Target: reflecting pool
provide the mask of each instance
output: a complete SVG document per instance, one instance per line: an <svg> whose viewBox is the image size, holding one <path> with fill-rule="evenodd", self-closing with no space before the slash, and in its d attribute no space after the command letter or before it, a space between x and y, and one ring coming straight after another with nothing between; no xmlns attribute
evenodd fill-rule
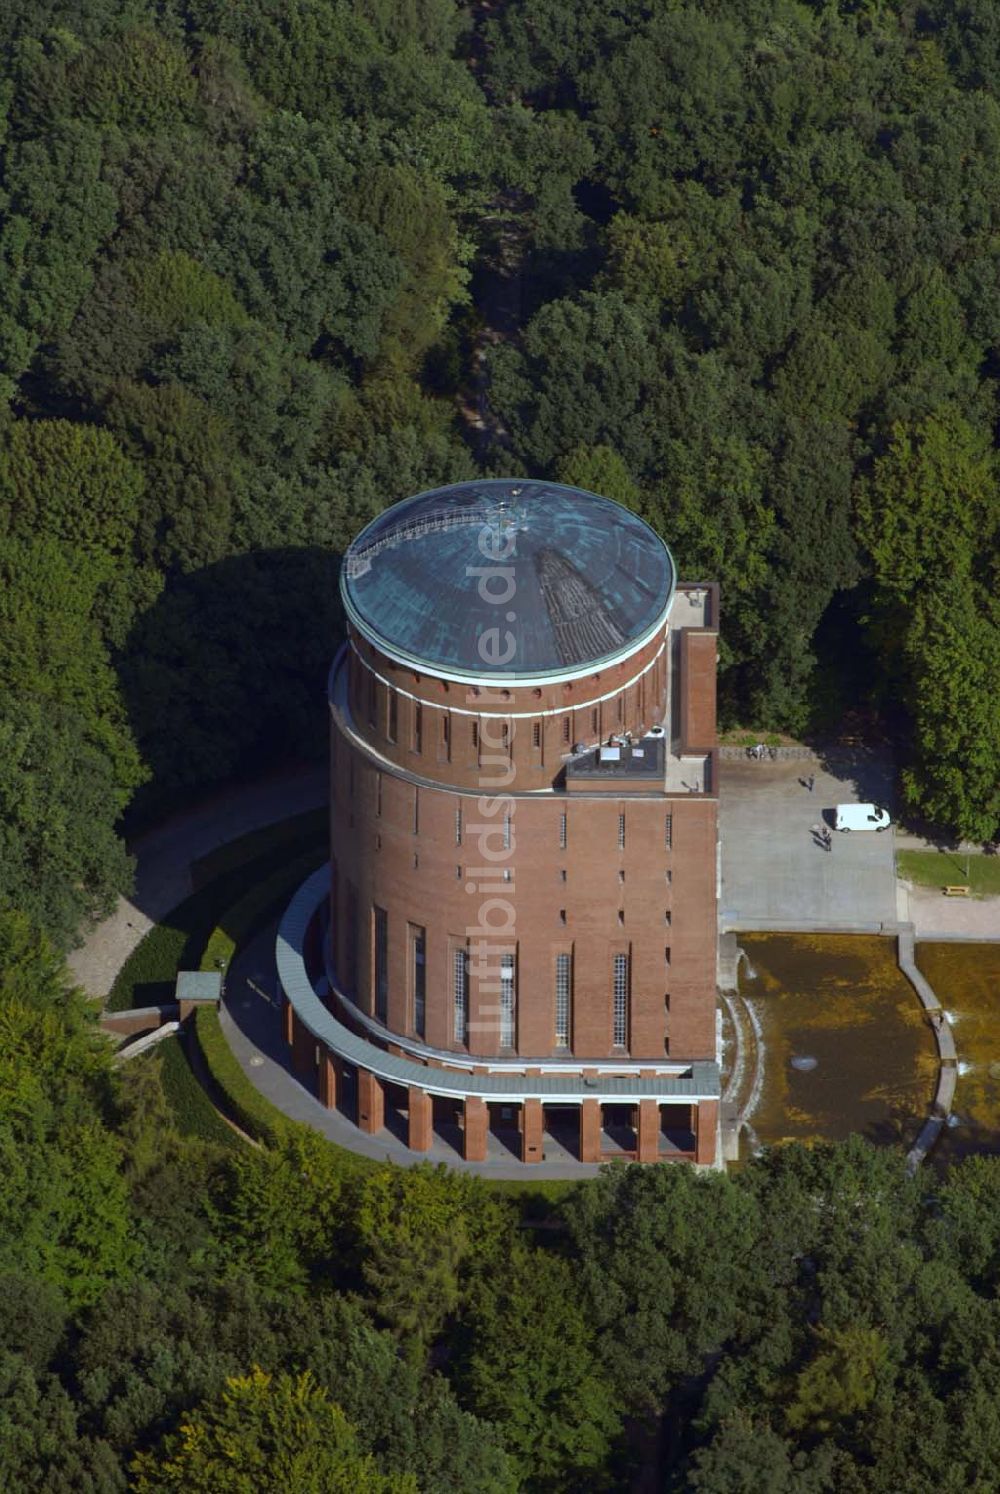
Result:
<svg viewBox="0 0 1000 1494"><path fill-rule="evenodd" d="M916 961L952 1018L959 1070L953 1109L956 1124L946 1130L933 1155L940 1160L954 1160L973 1151L1000 1153L1000 943L918 942Z"/></svg>
<svg viewBox="0 0 1000 1494"><path fill-rule="evenodd" d="M741 934L738 940L748 956L740 965L740 993L756 1013L763 1041L763 1071L759 1097L748 1119L759 1142L839 1140L856 1131L877 1142L912 1145L933 1097L937 1074L936 1045L914 990L897 967L895 939L870 936Z"/></svg>

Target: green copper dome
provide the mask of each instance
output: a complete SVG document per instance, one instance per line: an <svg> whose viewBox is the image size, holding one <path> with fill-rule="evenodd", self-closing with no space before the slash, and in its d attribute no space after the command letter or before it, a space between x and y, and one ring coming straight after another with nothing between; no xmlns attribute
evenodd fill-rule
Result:
<svg viewBox="0 0 1000 1494"><path fill-rule="evenodd" d="M352 543L344 559L341 588L346 610L357 627L390 657L432 672L464 679L540 678L574 674L625 656L662 626L673 594L676 570L666 545L643 520L611 500L568 486L524 479L476 480L426 492L398 503L371 522Z"/></svg>

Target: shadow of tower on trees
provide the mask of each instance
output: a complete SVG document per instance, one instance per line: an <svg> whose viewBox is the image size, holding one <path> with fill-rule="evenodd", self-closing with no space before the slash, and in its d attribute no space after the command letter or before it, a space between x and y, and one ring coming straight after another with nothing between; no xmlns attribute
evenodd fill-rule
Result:
<svg viewBox="0 0 1000 1494"><path fill-rule="evenodd" d="M134 623L118 668L132 729L152 776L136 795L125 819L130 834L205 790L257 777L280 763L321 759L327 751L326 684L330 662L344 634L338 589L341 554L318 547L268 549L229 558L193 573L171 577L157 602Z"/></svg>

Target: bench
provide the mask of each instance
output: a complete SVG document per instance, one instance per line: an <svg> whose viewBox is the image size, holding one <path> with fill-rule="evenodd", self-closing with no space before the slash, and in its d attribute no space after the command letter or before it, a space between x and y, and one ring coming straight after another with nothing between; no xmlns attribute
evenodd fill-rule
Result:
<svg viewBox="0 0 1000 1494"><path fill-rule="evenodd" d="M971 889L968 884L963 884L959 885L946 885L943 889L943 894L947 897L969 897Z"/></svg>

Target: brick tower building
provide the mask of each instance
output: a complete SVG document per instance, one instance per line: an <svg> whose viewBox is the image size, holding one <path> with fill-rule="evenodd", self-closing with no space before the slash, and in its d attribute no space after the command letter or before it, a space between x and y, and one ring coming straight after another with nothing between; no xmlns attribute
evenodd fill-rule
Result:
<svg viewBox="0 0 1000 1494"><path fill-rule="evenodd" d="M505 1146L527 1162L568 1153L590 1162L611 1155L715 1162L719 1082L716 1054L717 832L715 705L718 587L678 583L669 549L641 519L608 499L547 482L500 480L463 483L400 502L369 524L346 553L341 583L348 637L331 670L331 880L323 1005L336 1021L304 1023L302 1043L319 1038L320 1090L370 1132L395 1119L413 1148L428 1150L438 1132L472 1160Z"/></svg>

